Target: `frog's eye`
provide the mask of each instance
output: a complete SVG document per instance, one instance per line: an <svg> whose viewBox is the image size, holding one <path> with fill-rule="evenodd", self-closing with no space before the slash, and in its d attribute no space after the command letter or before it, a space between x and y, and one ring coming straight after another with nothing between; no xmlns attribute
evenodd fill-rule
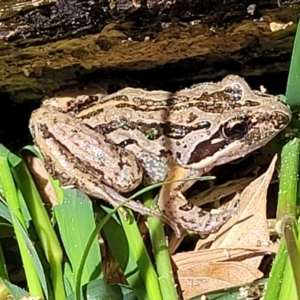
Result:
<svg viewBox="0 0 300 300"><path fill-rule="evenodd" d="M224 138L237 139L241 138L242 137L247 133L248 129L248 127L247 122L243 121L232 121L225 124L225 125L222 129L222 133L224 137Z"/></svg>

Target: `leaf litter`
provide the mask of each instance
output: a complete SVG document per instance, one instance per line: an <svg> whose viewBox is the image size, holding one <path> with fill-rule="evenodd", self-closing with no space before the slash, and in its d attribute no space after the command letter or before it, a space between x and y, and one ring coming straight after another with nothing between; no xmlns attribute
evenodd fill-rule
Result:
<svg viewBox="0 0 300 300"><path fill-rule="evenodd" d="M258 268L263 258L267 254L276 253L279 245L270 242L266 210L268 188L271 181L276 166L277 156L275 155L267 171L249 184L240 195L235 195L232 200L221 206L221 209L234 209L236 213L221 228L218 232L198 241L196 248L197 250L186 252L176 254L172 257L177 267L178 278L185 300L197 295L220 289L252 282L263 277L263 273ZM201 249L210 244L209 249Z"/></svg>

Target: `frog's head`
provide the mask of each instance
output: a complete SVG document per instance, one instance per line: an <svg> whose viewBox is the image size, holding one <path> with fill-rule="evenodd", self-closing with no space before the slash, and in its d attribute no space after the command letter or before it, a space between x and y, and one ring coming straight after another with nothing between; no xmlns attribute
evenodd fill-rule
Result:
<svg viewBox="0 0 300 300"><path fill-rule="evenodd" d="M181 144L181 149L187 149L188 151L176 156L180 163L196 169L209 169L214 166L223 164L245 155L263 146L287 126L291 118L291 111L286 105L282 103L278 97L256 91L252 91L243 79L237 76L230 75L219 83L220 89L204 93L196 101L201 101L202 119L202 127L187 134ZM187 143L193 147L185 147L184 143Z"/></svg>

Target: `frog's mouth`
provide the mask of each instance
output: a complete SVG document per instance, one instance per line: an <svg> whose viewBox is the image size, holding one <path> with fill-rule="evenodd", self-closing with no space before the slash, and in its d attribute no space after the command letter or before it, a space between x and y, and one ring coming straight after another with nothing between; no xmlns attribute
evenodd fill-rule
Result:
<svg viewBox="0 0 300 300"><path fill-rule="evenodd" d="M290 116L281 111L270 111L266 112L262 112L255 115L233 119L220 126L217 132L212 135L210 139L200 142L195 148L186 166L191 168L200 169L207 168L207 166L214 166L223 164L245 155L261 147L262 147L286 127L290 120Z"/></svg>

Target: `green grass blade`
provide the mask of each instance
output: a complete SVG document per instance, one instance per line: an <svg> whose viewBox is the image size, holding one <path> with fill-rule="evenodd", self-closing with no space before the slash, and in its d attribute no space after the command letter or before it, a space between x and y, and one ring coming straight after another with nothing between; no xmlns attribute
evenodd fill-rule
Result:
<svg viewBox="0 0 300 300"><path fill-rule="evenodd" d="M276 228L279 228L280 233L283 235L283 240L280 249L280 251L272 267L271 273L265 297L266 300L281 299L292 299L297 294L295 282L300 282L299 273L297 269L298 262L300 261L299 243L297 243L296 228L297 201L298 179L299 162L300 140L295 138L283 147L281 158L281 171L279 189L279 195L277 213L277 220ZM288 249L288 259L284 252Z"/></svg>
<svg viewBox="0 0 300 300"><path fill-rule="evenodd" d="M175 279L174 279L170 256L166 242L166 238L161 220L150 216L147 219L154 257L157 270L161 293L163 299L175 300L179 298L177 293ZM144 204L152 209L156 209L154 206L154 201L149 192L144 195Z"/></svg>
<svg viewBox="0 0 300 300"><path fill-rule="evenodd" d="M1 244L0 245L0 276L1 280L0 281L3 280L8 280L8 273L6 268L6 264L2 249Z"/></svg>
<svg viewBox="0 0 300 300"><path fill-rule="evenodd" d="M298 265L300 260L299 249L299 238L297 239L296 232L297 228L296 228L294 219L292 219L292 224L288 221L284 222L284 226L283 231L284 229L283 240L284 240L288 255L285 266L283 279L281 285L280 293L278 300L293 299L300 299L300 276L299 269ZM299 231L299 224L298 229Z"/></svg>
<svg viewBox="0 0 300 300"><path fill-rule="evenodd" d="M13 212L15 214L25 228L25 222L22 215L16 188L14 183L10 169L10 166L8 162L8 157L10 153L3 145L0 145L0 160L1 158L0 165L0 184L2 188L4 198L5 198L9 207L9 210Z"/></svg>
<svg viewBox="0 0 300 300"><path fill-rule="evenodd" d="M26 248L29 254L35 270L36 272L44 292L46 299L50 298L49 297L48 289L44 270L42 264L35 248L26 231L22 226L16 217L15 225L16 223L15 231L17 227L17 232L20 232L22 239L26 245Z"/></svg>
<svg viewBox="0 0 300 300"><path fill-rule="evenodd" d="M12 221L8 206L7 205L2 198L1 200L0 198L0 217L4 219L10 223L12 223Z"/></svg>
<svg viewBox="0 0 300 300"><path fill-rule="evenodd" d="M74 278L67 278L75 291L76 276L80 276L81 279L80 286L84 285L90 281L101 277L101 260L100 249L96 237L93 238L91 248L86 250L86 247L89 239L96 227L94 220L92 205L88 197L78 190L64 190L64 203L53 207L59 228L60 233L65 249L71 264ZM85 261L83 270L83 274L77 274L85 251L88 251L87 259Z"/></svg>
<svg viewBox="0 0 300 300"><path fill-rule="evenodd" d="M141 189L127 199L129 200L134 199L145 193L150 191L154 189L162 186L168 184L176 182L189 181L191 180L196 181L200 181L213 180L217 178L213 176L205 176L201 177L196 177L184 179L168 181L160 182L153 184L150 185ZM121 206L120 204L119 208Z"/></svg>
<svg viewBox="0 0 300 300"><path fill-rule="evenodd" d="M14 227L15 231L16 237L20 251L28 285L29 290L31 295L38 296L43 299L43 293L39 278L36 271L32 260L26 244L23 238L21 233L20 228L24 229L26 228L24 219L21 213L21 209L19 203L18 194L14 183L8 162L8 157L9 151L5 147L1 145L0 148L0 180L4 198L6 199L8 205L11 212L12 223Z"/></svg>
<svg viewBox="0 0 300 300"><path fill-rule="evenodd" d="M5 280L3 281L7 288L11 294L14 300L15 299L22 299L22 297L27 297L29 296L28 292L13 284L8 281Z"/></svg>
<svg viewBox="0 0 300 300"><path fill-rule="evenodd" d="M136 300L136 298L132 290L125 286L119 285L107 285L104 280L98 280L100 279L89 282L87 285L86 284L83 288L84 299L92 299L99 300L97 299L106 300ZM75 294L71 294L67 299L68 300L75 300L76 298Z"/></svg>
<svg viewBox="0 0 300 300"><path fill-rule="evenodd" d="M265 297L266 300L287 299L299 299L300 295L300 282L298 266L300 261L300 243L297 237L299 231L296 227L297 222L296 218L297 214L297 208L299 196L298 182L299 166L299 139L295 139L286 145L283 149L281 157L281 170L277 216L278 221L276 225L277 231L283 235L281 242L279 251L274 261L271 272ZM297 30L295 37L293 50L286 92L287 102L294 111L300 108L300 99L299 95L300 87L300 23L298 23ZM299 128L299 123L294 117L291 123L294 128Z"/></svg>
<svg viewBox="0 0 300 300"><path fill-rule="evenodd" d="M286 92L287 102L289 104L293 111L298 110L300 109L300 99L299 95L300 87L300 26L298 22L298 24L297 31L295 37L293 50L290 67L288 79Z"/></svg>
<svg viewBox="0 0 300 300"><path fill-rule="evenodd" d="M115 258L119 264L129 285L138 299L149 300L145 287L144 281L142 279L137 262L130 249L129 241L128 241L123 228L120 222L114 214L106 223L102 229L108 243L110 250ZM102 220L106 218L107 214L111 214L113 210L102 205L99 215Z"/></svg>
<svg viewBox="0 0 300 300"><path fill-rule="evenodd" d="M147 293L150 299L155 299L157 300L162 299L160 288L157 275L148 254L136 223L135 220L130 223L125 219L122 213L118 212L119 216L125 232L130 248L130 250L135 258L139 267L139 269L147 291ZM134 216L130 210L128 212L130 219L134 220Z"/></svg>
<svg viewBox="0 0 300 300"><path fill-rule="evenodd" d="M59 242L41 198L39 194L24 161L17 166L13 168L13 174L16 182L24 197L34 225L36 232L38 236L45 255L49 263L51 271L53 291L56 299L65 299L64 287L63 283L62 262L63 254Z"/></svg>
<svg viewBox="0 0 300 300"><path fill-rule="evenodd" d="M274 261L272 267L269 280L268 281L268 287L265 295L264 300L275 300L279 298L283 278L287 259L287 254L285 244L283 240L281 240L279 249Z"/></svg>
<svg viewBox="0 0 300 300"><path fill-rule="evenodd" d="M287 218L296 218L297 210L297 199L298 177L299 158L300 144L300 140L294 139L283 147L281 157L281 170L280 174L279 195L279 199L277 209L277 220L283 220Z"/></svg>

